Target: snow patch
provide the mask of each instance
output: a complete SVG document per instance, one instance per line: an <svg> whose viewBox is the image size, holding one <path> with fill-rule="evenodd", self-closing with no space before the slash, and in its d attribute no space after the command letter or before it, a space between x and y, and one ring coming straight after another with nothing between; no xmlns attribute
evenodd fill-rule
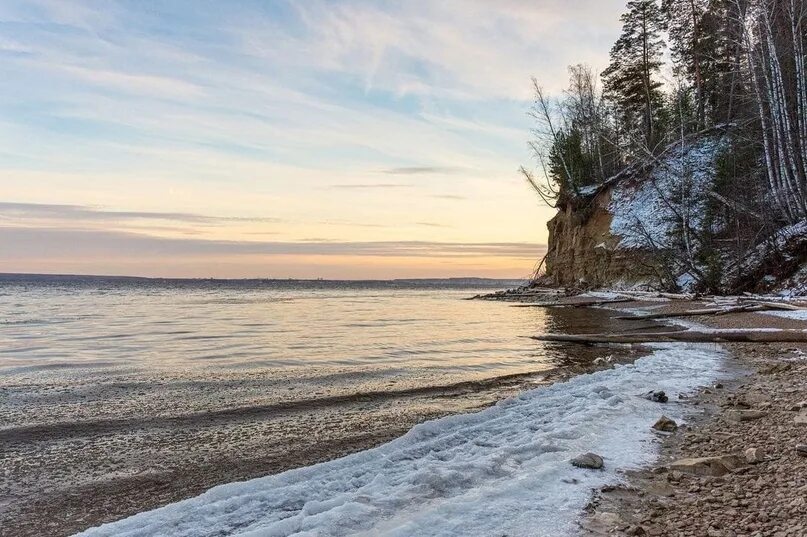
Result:
<svg viewBox="0 0 807 537"><path fill-rule="evenodd" d="M654 345L654 352L630 365L622 365L523 393L478 413L448 417L415 426L409 433L385 445L336 460L259 479L216 487L197 497L83 532L84 537L185 536L340 536L344 535L387 536L554 536L574 533L577 519L595 488L622 480L620 471L652 463L658 449L651 426L662 413L680 421L684 419L682 405L653 403L639 396L651 390L665 390L674 402L676 394L713 382L720 374L724 350L713 344ZM601 454L606 461L603 472L571 467L569 459L588 450Z"/></svg>
<svg viewBox="0 0 807 537"><path fill-rule="evenodd" d="M600 186L599 184L589 185L583 186L578 189L579 194L586 196L592 195L596 193Z"/></svg>
<svg viewBox="0 0 807 537"><path fill-rule="evenodd" d="M794 310L790 311L782 310L772 310L759 312L768 315L773 315L779 317L798 320L802 320L807 321L807 309L805 310Z"/></svg>
<svg viewBox="0 0 807 537"><path fill-rule="evenodd" d="M692 227L696 229L702 225L707 201L705 193L711 187L715 173L714 161L723 144L720 138L705 138L684 148L676 146L655 165L648 178L638 182L622 181L614 187L608 211L613 215L610 228L611 233L621 238L619 246L626 249L661 247L667 246L678 225L675 212L684 212ZM682 181L688 181L683 196L676 196L681 190Z"/></svg>

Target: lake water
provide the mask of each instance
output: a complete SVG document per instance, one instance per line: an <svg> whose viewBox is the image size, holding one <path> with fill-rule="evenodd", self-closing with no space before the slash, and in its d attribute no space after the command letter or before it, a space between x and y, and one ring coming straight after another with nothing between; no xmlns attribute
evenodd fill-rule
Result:
<svg viewBox="0 0 807 537"><path fill-rule="evenodd" d="M463 300L486 289L448 282L166 282L89 279L0 279L0 467L0 527L17 535L40 535L46 522L53 535L66 534L199 493L216 484L276 473L368 448L403 434L416 423L446 415L479 410L498 400L590 369L593 359L604 352L536 342L524 336L542 332L577 332L617 330L621 325L599 310L515 308L506 303ZM632 359L636 355L625 350L617 359Z"/></svg>

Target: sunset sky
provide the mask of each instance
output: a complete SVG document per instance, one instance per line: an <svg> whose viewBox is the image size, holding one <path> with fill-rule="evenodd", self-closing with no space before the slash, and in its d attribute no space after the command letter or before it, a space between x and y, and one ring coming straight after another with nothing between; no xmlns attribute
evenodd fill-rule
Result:
<svg viewBox="0 0 807 537"><path fill-rule="evenodd" d="M543 207L516 172L520 164L528 164L530 77L535 76L553 93L565 87L568 64L585 62L601 69L617 33L624 0L202 1L142 1L0 0L0 272L74 273L196 277L361 278L465 276L526 277L543 252L550 209Z"/></svg>

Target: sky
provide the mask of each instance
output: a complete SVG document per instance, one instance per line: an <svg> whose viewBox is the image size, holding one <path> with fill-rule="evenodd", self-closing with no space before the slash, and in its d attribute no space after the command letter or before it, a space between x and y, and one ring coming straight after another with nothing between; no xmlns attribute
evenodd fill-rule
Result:
<svg viewBox="0 0 807 537"><path fill-rule="evenodd" d="M148 1L0 0L0 272L107 274L175 277L378 278L469 276L527 277L546 249L546 221L552 216L518 174L519 165L529 165L531 76L555 95L567 84L567 65L584 62L600 70L618 33L623 0L362 0Z"/></svg>

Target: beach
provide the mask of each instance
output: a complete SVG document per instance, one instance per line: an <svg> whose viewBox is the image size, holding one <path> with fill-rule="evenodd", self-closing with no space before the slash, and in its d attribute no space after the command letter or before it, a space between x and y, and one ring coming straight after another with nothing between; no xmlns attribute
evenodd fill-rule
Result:
<svg viewBox="0 0 807 537"><path fill-rule="evenodd" d="M540 344L523 337L538 332L615 330L628 326L601 310L542 311L467 300L478 289L298 289L219 287L209 284L187 286L105 283L46 285L31 283L3 286L2 328L4 366L0 375L0 457L4 471L0 484L0 535L66 535L201 494L213 486L275 474L365 450L402 436L416 424L443 416L478 411L508 397L599 368L592 363L603 351ZM630 362L643 352L628 350L614 354L615 361Z"/></svg>
<svg viewBox="0 0 807 537"><path fill-rule="evenodd" d="M731 373L721 382L700 388L694 395L673 402L685 408L686 420L674 433L659 433L660 453L659 460L644 470L628 472L622 485L605 487L597 492L581 525L582 535L643 535L700 537L773 536L790 537L803 536L807 530L807 454L798 447L807 444L806 404L807 396L807 347L803 344L781 343L777 344L724 344L730 355L728 366ZM757 328L804 329L807 321L760 313L739 313L732 315L699 317L698 323L713 328ZM679 461L706 458L735 457L736 468L706 472L699 467L689 469ZM654 310L681 311L703 304L678 302ZM628 304L627 309L647 306L647 304ZM662 406L659 416L667 412Z"/></svg>
<svg viewBox="0 0 807 537"><path fill-rule="evenodd" d="M17 289L19 313L7 309L3 335L15 344L17 363L3 373L1 535L157 535L212 535L267 531L283 535L306 530L322 534L479 535L504 527L511 535L607 534L660 535L742 535L749 529L798 536L803 519L804 458L794 451L804 429L790 421L804 392L804 345L723 344L583 345L531 340L529 335L651 332L695 326L721 328L804 328L804 320L757 312L659 321L618 319L636 313L682 312L705 305L691 300L621 298L613 292L565 298L555 293L550 300L582 307L519 307L547 302L547 296L496 295L489 301L466 301L475 289L311 291L191 289L142 288ZM759 447L765 460L720 477L693 477L667 467L677 458L744 454L749 447ZM104 315L117 315L134 297L141 304L131 315L145 323L121 333ZM23 311L31 300L61 311L47 331ZM604 457L604 471L573 468L568 460L587 450ZM92 334L94 323L70 311L93 299L104 331ZM760 408L766 416L750 421L728 421L727 412ZM650 427L663 414L681 424L676 433L658 433ZM272 312L283 311L300 331L290 336L286 325L274 323ZM224 326L214 333L193 324L207 314ZM197 310L191 318L170 319L178 302ZM664 389L671 399L662 405L642 395ZM741 507L767 513L762 519L737 516ZM371 343L360 350L350 340L359 332ZM217 355L219 364L193 357ZM117 351L121 364L108 363ZM271 325L278 335L264 338Z"/></svg>

